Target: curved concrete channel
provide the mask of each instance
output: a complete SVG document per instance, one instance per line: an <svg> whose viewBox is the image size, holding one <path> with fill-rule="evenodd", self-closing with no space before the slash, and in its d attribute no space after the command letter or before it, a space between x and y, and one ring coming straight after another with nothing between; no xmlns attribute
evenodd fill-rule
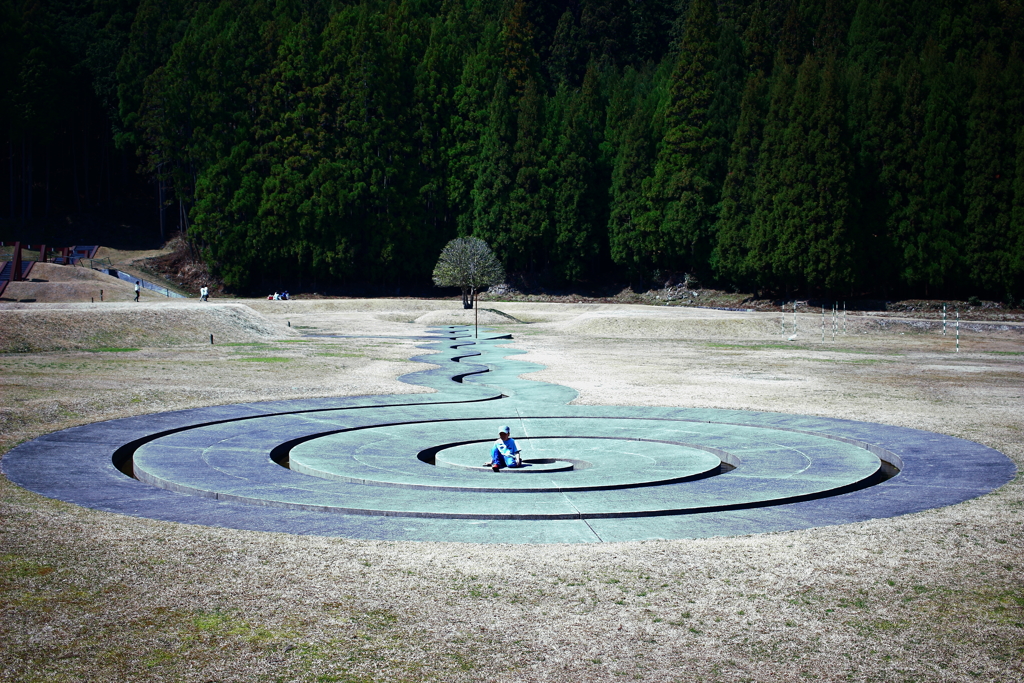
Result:
<svg viewBox="0 0 1024 683"><path fill-rule="evenodd" d="M247 529L379 539L517 543L617 541L757 533L844 523L903 514L960 502L993 490L1013 477L1016 469L1006 456L979 444L931 432L859 422L755 411L570 405L574 390L521 377L541 366L517 360L510 335L473 339L466 327L437 328L424 348L435 353L414 359L441 366L405 375L401 381L437 389L435 394L318 399L221 406L97 423L50 434L14 448L2 461L4 474L21 486L48 496L98 509L158 519ZM495 473L483 467L499 424L510 424L528 466Z"/></svg>

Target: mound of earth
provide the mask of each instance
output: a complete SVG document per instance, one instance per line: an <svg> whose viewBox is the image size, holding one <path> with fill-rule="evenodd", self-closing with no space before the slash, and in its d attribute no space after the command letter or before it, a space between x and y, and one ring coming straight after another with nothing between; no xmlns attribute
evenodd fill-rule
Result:
<svg viewBox="0 0 1024 683"><path fill-rule="evenodd" d="M407 322L413 322L420 313L431 311L463 310L461 303L453 300L421 299L307 299L303 298L284 301L275 301L264 299L247 299L245 303L258 312L265 314L275 314L297 312L304 314L323 313L399 313L408 318Z"/></svg>
<svg viewBox="0 0 1024 683"><path fill-rule="evenodd" d="M7 302L36 303L94 302L132 302L134 298L134 284L89 268L59 265L48 263L36 263L31 272L29 281L9 282L0 301ZM143 289L141 296L142 300L163 301L166 297L150 290Z"/></svg>
<svg viewBox="0 0 1024 683"><path fill-rule="evenodd" d="M585 313L559 326L558 331L564 334L592 337L617 338L697 339L710 338L735 338L754 339L767 338L778 335L780 327L778 321L765 316L693 309L646 310L633 312L626 307L617 306L607 311Z"/></svg>
<svg viewBox="0 0 1024 683"><path fill-rule="evenodd" d="M319 299L315 300L303 299L286 301L246 300L246 304L259 312L272 317L280 315L353 314L370 314L374 319L386 322L417 324L425 327L475 323L474 310L464 309L459 301L420 299ZM479 325L511 324L525 322L514 314L489 307L490 302L484 302L479 311Z"/></svg>
<svg viewBox="0 0 1024 683"><path fill-rule="evenodd" d="M477 319L479 323L488 325L517 323L521 322L514 317L495 309L487 308L482 308L478 311L464 309L460 308L455 309L432 311L416 317L414 322L421 325L429 326L474 324Z"/></svg>
<svg viewBox="0 0 1024 683"><path fill-rule="evenodd" d="M225 304L172 302L143 305L131 302L95 304L0 304L0 353L82 349L166 346L186 344L209 344L210 334L218 343L255 341L295 334L291 330L275 324L246 306L239 304Z"/></svg>

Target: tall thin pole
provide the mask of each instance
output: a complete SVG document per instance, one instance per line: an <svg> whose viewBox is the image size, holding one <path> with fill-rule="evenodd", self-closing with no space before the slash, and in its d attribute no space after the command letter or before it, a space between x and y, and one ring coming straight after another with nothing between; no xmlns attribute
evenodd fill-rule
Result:
<svg viewBox="0 0 1024 683"><path fill-rule="evenodd" d="M959 311L957 308L956 315L956 353L959 353L959 336L960 338L959 331L960 327L959 322Z"/></svg>
<svg viewBox="0 0 1024 683"><path fill-rule="evenodd" d="M846 336L847 334L847 310L846 303L844 300L843 327L843 335Z"/></svg>
<svg viewBox="0 0 1024 683"><path fill-rule="evenodd" d="M781 307L782 316L781 323L781 330L782 336L785 336L785 307L784 303Z"/></svg>
<svg viewBox="0 0 1024 683"><path fill-rule="evenodd" d="M821 310L821 340L823 344L825 340L825 324L824 307L822 303Z"/></svg>
<svg viewBox="0 0 1024 683"><path fill-rule="evenodd" d="M943 316L942 318L943 322L943 326L942 328L943 332L943 336L946 336L947 318L947 306L944 302L943 307Z"/></svg>
<svg viewBox="0 0 1024 683"><path fill-rule="evenodd" d="M163 244L166 240L164 220L164 182L162 178L159 174L159 167L157 179L158 186L157 190L158 198L158 208L161 244Z"/></svg>

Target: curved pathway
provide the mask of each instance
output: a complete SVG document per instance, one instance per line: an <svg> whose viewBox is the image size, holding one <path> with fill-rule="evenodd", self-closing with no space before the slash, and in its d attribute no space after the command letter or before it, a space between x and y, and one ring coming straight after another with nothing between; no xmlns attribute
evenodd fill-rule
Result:
<svg viewBox="0 0 1024 683"><path fill-rule="evenodd" d="M507 358L524 352L507 347L511 336L473 339L465 326L437 329L427 348L441 353L415 358L441 367L405 375L403 381L437 389L437 394L320 399L221 406L96 423L50 434L14 448L0 463L9 479L40 494L93 508L156 519L247 529L379 539L484 542L590 542L727 535L796 529L893 516L961 502L992 490L1012 478L1016 468L1005 455L976 443L934 433L860 422L773 413L702 409L572 406L573 389L520 378L542 366ZM527 466L495 473L483 466L501 424L510 424Z"/></svg>

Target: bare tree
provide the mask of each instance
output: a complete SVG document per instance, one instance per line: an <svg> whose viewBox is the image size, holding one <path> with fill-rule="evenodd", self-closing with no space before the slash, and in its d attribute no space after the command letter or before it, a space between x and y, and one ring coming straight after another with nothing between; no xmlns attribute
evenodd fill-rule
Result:
<svg viewBox="0 0 1024 683"><path fill-rule="evenodd" d="M485 240L473 237L462 237L451 240L443 249L433 272L433 280L436 285L442 287L460 287L462 294L464 308L476 308L478 295L482 289L504 281L504 269Z"/></svg>

